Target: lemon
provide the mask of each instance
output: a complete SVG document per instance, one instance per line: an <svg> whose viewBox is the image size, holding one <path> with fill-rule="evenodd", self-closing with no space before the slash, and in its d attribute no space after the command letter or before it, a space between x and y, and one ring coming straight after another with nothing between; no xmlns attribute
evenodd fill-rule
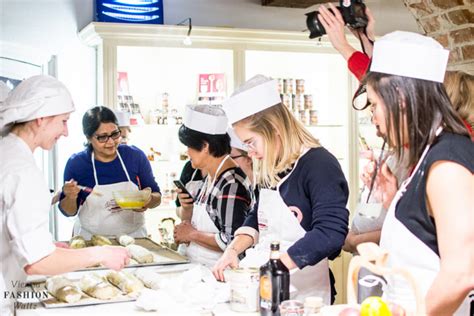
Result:
<svg viewBox="0 0 474 316"><path fill-rule="evenodd" d="M367 298L362 302L361 306L360 315L363 316L390 316L392 315L390 310L387 304L379 297L372 296Z"/></svg>

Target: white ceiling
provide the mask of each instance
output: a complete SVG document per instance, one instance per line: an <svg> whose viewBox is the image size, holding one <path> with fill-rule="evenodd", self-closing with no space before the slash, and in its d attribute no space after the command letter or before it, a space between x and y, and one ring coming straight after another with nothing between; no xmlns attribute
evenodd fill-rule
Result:
<svg viewBox="0 0 474 316"><path fill-rule="evenodd" d="M66 48L77 44L77 32L93 20L94 0L0 0L0 28L1 41L41 50L48 54L58 54ZM195 26L217 26L243 28L286 30L300 31L306 29L304 13L317 9L317 5L307 9L298 9L267 7L261 7L261 0L164 0L164 8L165 24L175 24L190 16ZM377 21L376 30L378 36L397 29L417 32L418 28L413 17L401 0L366 0L366 4L370 7Z"/></svg>

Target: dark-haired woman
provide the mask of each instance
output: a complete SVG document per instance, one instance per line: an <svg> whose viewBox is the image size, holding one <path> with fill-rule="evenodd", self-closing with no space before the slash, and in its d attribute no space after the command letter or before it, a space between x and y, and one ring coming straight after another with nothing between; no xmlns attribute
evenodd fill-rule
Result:
<svg viewBox="0 0 474 316"><path fill-rule="evenodd" d="M184 221L175 227L174 236L176 243L190 243L187 249L187 255L193 261L212 267L232 240L235 232L243 223L252 203L252 190L250 181L246 175L230 157L231 148L230 139L227 133L227 119L222 109L210 106L196 106L187 108L184 125L179 129L179 139L188 149L188 153L193 167L201 170L207 174L201 187L194 199L183 192L178 195L181 205L180 217Z"/></svg>
<svg viewBox="0 0 474 316"><path fill-rule="evenodd" d="M370 72L365 79L374 122L386 137L388 144L396 150L399 157L407 156L408 165L415 166L409 177L401 186L391 203L382 230L380 245L389 251L388 266L407 269L415 277L426 306L418 306L418 314L437 315L472 315L473 311L469 304L469 293L474 294L474 231L471 226L474 221L474 143L470 140L468 132L462 121L453 108L443 85L443 81L449 53L435 40L418 34L405 32L394 32L383 37L375 43L373 59ZM410 310L415 310L415 294L405 278L390 275L386 277L388 284L385 293L387 300L399 304Z"/></svg>
<svg viewBox="0 0 474 316"><path fill-rule="evenodd" d="M144 211L149 208L153 208L159 205L161 201L160 189L153 176L150 164L143 152L134 146L121 145L121 135L116 116L108 107L96 106L85 113L83 117L83 132L87 139L87 144L84 150L71 156L65 167L63 192L59 206L64 216L73 216L78 215L74 229L74 235L80 235L87 239L96 234L111 236L126 234L136 237L147 237L145 226ZM141 210L125 210L118 207L114 200L112 191L125 191L151 190L151 195ZM87 192L78 186L93 188L93 193Z"/></svg>

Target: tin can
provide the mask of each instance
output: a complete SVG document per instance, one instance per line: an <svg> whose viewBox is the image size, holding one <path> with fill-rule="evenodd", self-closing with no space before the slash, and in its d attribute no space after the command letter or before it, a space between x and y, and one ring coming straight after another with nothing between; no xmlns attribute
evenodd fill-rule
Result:
<svg viewBox="0 0 474 316"><path fill-rule="evenodd" d="M291 94L283 94L279 96L281 96L282 102L290 111L293 109L292 96Z"/></svg>
<svg viewBox="0 0 474 316"><path fill-rule="evenodd" d="M278 86L278 91L281 95L284 91L282 90L284 90L283 87L283 79L281 78L277 78Z"/></svg>
<svg viewBox="0 0 474 316"><path fill-rule="evenodd" d="M292 94L294 90L293 89L293 79L289 78L283 80L284 86L284 93L291 94Z"/></svg>
<svg viewBox="0 0 474 316"><path fill-rule="evenodd" d="M231 293L230 298L230 307L233 311L242 312L255 312L259 311L259 268L238 268L229 271L226 277L229 280Z"/></svg>
<svg viewBox="0 0 474 316"><path fill-rule="evenodd" d="M304 108L307 109L312 109L313 105L313 99L311 94L308 94L304 95Z"/></svg>
<svg viewBox="0 0 474 316"><path fill-rule="evenodd" d="M295 89L297 94L304 94L304 88L305 80L303 79L296 79L295 82Z"/></svg>
<svg viewBox="0 0 474 316"><path fill-rule="evenodd" d="M294 109L300 111L305 109L304 104L304 98L302 94L296 94L294 95L293 96L293 105Z"/></svg>
<svg viewBox="0 0 474 316"><path fill-rule="evenodd" d="M310 123L309 115L309 111L307 110L301 110L300 112L299 110L300 122L305 125L309 125Z"/></svg>
<svg viewBox="0 0 474 316"><path fill-rule="evenodd" d="M304 305L301 301L297 300L286 300L281 303L279 308L280 310L280 315L283 316L304 316Z"/></svg>
<svg viewBox="0 0 474 316"><path fill-rule="evenodd" d="M310 125L317 125L318 121L318 111L316 110L310 110L309 113L310 121Z"/></svg>

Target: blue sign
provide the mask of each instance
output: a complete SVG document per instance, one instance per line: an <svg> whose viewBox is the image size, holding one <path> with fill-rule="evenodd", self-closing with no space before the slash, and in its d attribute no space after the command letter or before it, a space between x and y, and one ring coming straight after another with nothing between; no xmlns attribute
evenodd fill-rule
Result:
<svg viewBox="0 0 474 316"><path fill-rule="evenodd" d="M164 19L163 16L163 0L96 0L96 20L100 22L130 23L153 24L163 24Z"/></svg>

